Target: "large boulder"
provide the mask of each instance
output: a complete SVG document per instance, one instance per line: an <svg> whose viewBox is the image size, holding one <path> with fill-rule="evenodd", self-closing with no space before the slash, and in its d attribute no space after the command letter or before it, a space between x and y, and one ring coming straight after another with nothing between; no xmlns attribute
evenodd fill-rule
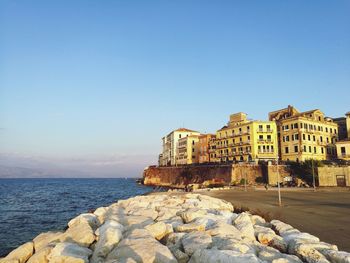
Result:
<svg viewBox="0 0 350 263"><path fill-rule="evenodd" d="M193 208L192 208L182 212L180 212L176 215L178 215L182 218L185 223L188 223L192 221L197 218L202 217L207 214L207 211L203 209Z"/></svg>
<svg viewBox="0 0 350 263"><path fill-rule="evenodd" d="M286 252L287 250L287 245L283 238L277 235L276 234L272 229L258 225L254 226L255 235L257 239L261 244L268 245L277 249L282 252Z"/></svg>
<svg viewBox="0 0 350 263"><path fill-rule="evenodd" d="M350 253L344 251L340 251L329 249L325 249L327 250L322 250L321 254L325 255L328 260L335 263L350 263Z"/></svg>
<svg viewBox="0 0 350 263"><path fill-rule="evenodd" d="M168 262L173 263L178 262L174 256L168 248L157 241L147 230L143 229L135 229L130 232L130 234L117 245L107 257L106 261L118 260L117 262L130 258L138 262L153 262L164 263Z"/></svg>
<svg viewBox="0 0 350 263"><path fill-rule="evenodd" d="M49 232L51 231L44 233L40 234L36 237L33 239L35 251L38 251L47 246L50 244L54 244L58 242L59 242L60 238L61 237L63 233L61 232Z"/></svg>
<svg viewBox="0 0 350 263"><path fill-rule="evenodd" d="M14 262L23 263L25 262L33 255L34 251L34 243L32 242L28 242L20 246L11 252L4 258L0 260L1 263L5 263Z"/></svg>
<svg viewBox="0 0 350 263"><path fill-rule="evenodd" d="M84 224L85 223L89 224L93 229L97 229L99 227L100 223L98 216L92 213L83 213L85 214L80 214L80 215L74 218L68 222L68 227L71 228L76 225Z"/></svg>
<svg viewBox="0 0 350 263"><path fill-rule="evenodd" d="M49 256L48 257L50 263L88 263L89 261L88 259L92 252L89 248L81 247L74 243L65 242L63 243L58 243L52 250Z"/></svg>
<svg viewBox="0 0 350 263"><path fill-rule="evenodd" d="M156 222L156 223L148 225L144 228L147 230L151 233L152 236L158 240L161 240L168 232L167 225L163 222Z"/></svg>
<svg viewBox="0 0 350 263"><path fill-rule="evenodd" d="M97 242L96 242L91 262L103 262L103 260L118 243L122 239L124 227L120 224L118 222L111 220L107 220L101 227L97 229L96 234L98 238Z"/></svg>
<svg viewBox="0 0 350 263"><path fill-rule="evenodd" d="M89 247L95 240L94 230L92 228L89 223L83 222L79 224L77 223L73 224L67 229L65 233L60 236L60 241L63 242L74 242L80 245L81 246Z"/></svg>
<svg viewBox="0 0 350 263"><path fill-rule="evenodd" d="M189 262L190 263L210 263L214 262L223 263L260 263L261 261L253 254L243 254L236 252L228 250L202 249L198 249L192 256Z"/></svg>
<svg viewBox="0 0 350 263"><path fill-rule="evenodd" d="M46 247L45 247L40 250L35 252L35 254L28 259L27 263L48 263L48 257L50 254L54 246L50 245Z"/></svg>
<svg viewBox="0 0 350 263"><path fill-rule="evenodd" d="M199 231L195 232L189 233L183 236L181 240L184 250L186 254L191 255L198 249L203 249L208 248L211 243L212 243L212 239L210 235L204 232L200 232Z"/></svg>
<svg viewBox="0 0 350 263"><path fill-rule="evenodd" d="M239 231L240 231L242 236L252 240L255 240L255 237L253 225L250 219L250 217L248 213L243 212L234 220L234 224Z"/></svg>

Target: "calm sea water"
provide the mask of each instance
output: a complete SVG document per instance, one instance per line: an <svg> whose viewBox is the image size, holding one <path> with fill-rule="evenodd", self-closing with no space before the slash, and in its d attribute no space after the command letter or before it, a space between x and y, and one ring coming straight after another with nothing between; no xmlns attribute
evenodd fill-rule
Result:
<svg viewBox="0 0 350 263"><path fill-rule="evenodd" d="M124 199L149 192L152 188L144 186L138 185L134 179L0 179L0 256L3 256L23 243L29 241L42 232L53 230L63 230L66 226L68 221L79 214L102 206L106 206L120 199Z"/></svg>

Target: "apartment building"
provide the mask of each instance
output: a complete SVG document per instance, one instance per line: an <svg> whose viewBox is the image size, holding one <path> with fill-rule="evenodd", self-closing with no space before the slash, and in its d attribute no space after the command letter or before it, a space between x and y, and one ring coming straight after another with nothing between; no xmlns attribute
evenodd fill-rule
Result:
<svg viewBox="0 0 350 263"><path fill-rule="evenodd" d="M199 162L199 147L198 149L199 143L198 145L199 139L199 135L189 135L187 136L182 138L178 140L178 143L176 151L176 165L183 165L197 163Z"/></svg>
<svg viewBox="0 0 350 263"><path fill-rule="evenodd" d="M210 146L210 142L214 140L215 139L215 135L213 134L203 134L198 137L199 138L198 145L198 158L199 163L205 163L210 162L209 152Z"/></svg>
<svg viewBox="0 0 350 263"><path fill-rule="evenodd" d="M317 109L304 112L300 112L294 107L289 105L287 108L275 111L269 113L269 120L276 122L278 128L279 154L281 160L288 161L304 161L308 159L326 160L335 158L336 152L335 144L338 138L338 125L330 118L325 117L323 112Z"/></svg>
<svg viewBox="0 0 350 263"><path fill-rule="evenodd" d="M210 143L210 160L214 162L243 161L273 160L278 157L277 134L276 123L272 121L247 120L247 114L241 112L230 115L230 119L227 125L216 132L216 137L215 142Z"/></svg>
<svg viewBox="0 0 350 263"><path fill-rule="evenodd" d="M350 112L346 112L345 117L335 118L334 117L333 121L338 124L339 139L340 140L336 142L336 145L337 159L340 159L350 161Z"/></svg>
<svg viewBox="0 0 350 263"><path fill-rule="evenodd" d="M167 135L162 138L162 152L159 156L159 165L161 166L165 166L176 165L176 156L178 143L179 139L192 135L200 135L200 133L199 132L184 128L180 128L171 132Z"/></svg>

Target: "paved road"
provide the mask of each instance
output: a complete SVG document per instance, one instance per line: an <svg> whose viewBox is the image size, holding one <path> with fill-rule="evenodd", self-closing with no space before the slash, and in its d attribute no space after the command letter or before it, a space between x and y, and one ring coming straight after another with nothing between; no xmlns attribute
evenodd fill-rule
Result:
<svg viewBox="0 0 350 263"><path fill-rule="evenodd" d="M273 217L276 217L292 225L300 230L316 235L323 241L338 245L339 249L350 252L350 191L342 191L338 192L332 191L316 191L318 192L298 190L300 191L282 191L282 207L278 207L277 191L271 189L267 191L263 190L257 190L249 189L245 193L243 190L232 189L206 192L200 192L200 193L223 199L229 201L235 206L242 206L250 208L251 210L258 209L262 211L269 211Z"/></svg>

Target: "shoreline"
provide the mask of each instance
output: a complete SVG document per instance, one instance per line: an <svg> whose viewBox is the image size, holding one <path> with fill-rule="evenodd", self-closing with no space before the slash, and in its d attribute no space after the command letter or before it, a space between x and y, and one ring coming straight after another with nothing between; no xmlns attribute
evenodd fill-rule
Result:
<svg viewBox="0 0 350 263"><path fill-rule="evenodd" d="M210 196L194 193L153 192L146 195L141 195L116 202L107 207L99 207L92 213L83 213L69 221L67 229L63 231L43 233L9 253L6 258L0 259L0 263L36 263L55 263L67 261L77 263L126 262L188 262L192 263L201 262L210 262L214 259L220 259L224 262L230 262L235 259L241 262L292 262L296 263L305 262L339 262L339 260L350 260L350 253L339 251L336 245L329 243L321 242L318 237L308 233L302 232L292 226L274 218L267 220L259 215L237 210L230 202Z"/></svg>

